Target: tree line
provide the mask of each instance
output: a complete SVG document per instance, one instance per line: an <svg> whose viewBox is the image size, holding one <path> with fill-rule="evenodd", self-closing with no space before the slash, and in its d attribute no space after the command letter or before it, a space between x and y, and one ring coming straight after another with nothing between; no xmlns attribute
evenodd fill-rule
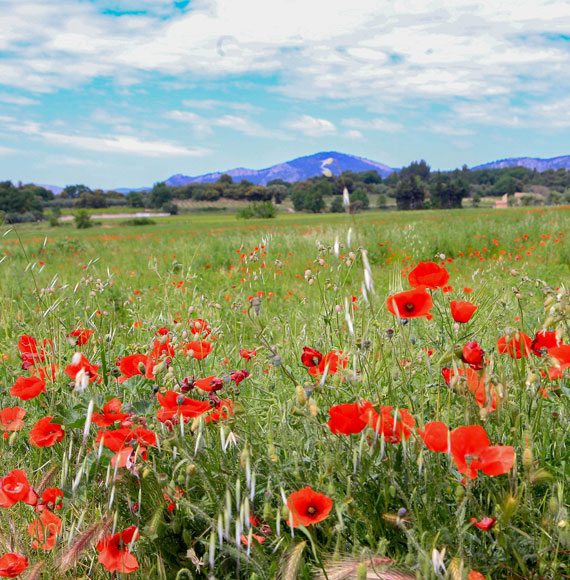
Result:
<svg viewBox="0 0 570 580"><path fill-rule="evenodd" d="M126 195L116 191L91 190L87 185L67 185L57 197L49 189L33 184L14 184L10 181L0 182L0 211L9 222L41 220L45 208L58 212L63 208L101 208L120 206L159 209L173 214L178 212L177 200L187 200L213 202L223 199L248 201L257 203L270 202L278 206L289 197L295 210L318 213L323 211L344 212L343 191L348 190L351 211L366 210L370 205L370 195L377 195L378 207L386 207L389 198L393 198L399 210L460 208L464 198L472 197L475 203L483 196L512 195L516 192L549 192L549 202L554 203L570 202L570 171L559 169L540 172L523 167L471 170L465 167L451 171L432 171L425 160L416 161L383 179L374 169L358 173L350 171L328 177L323 175L292 183L277 178L262 186L243 179L236 183L230 175L224 174L214 183L190 183L173 187L161 181L148 190L131 192Z"/></svg>

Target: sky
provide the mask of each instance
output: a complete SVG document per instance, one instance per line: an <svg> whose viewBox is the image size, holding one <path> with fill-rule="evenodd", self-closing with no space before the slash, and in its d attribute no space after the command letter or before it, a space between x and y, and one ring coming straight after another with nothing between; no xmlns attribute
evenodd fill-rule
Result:
<svg viewBox="0 0 570 580"><path fill-rule="evenodd" d="M259 169L311 153L334 150L365 157L397 168L423 158L435 169L451 169L508 157L529 156L546 158L570 154L570 2L563 0L0 0L0 179L63 186L80 182L94 188L145 187L178 173L194 175L240 167Z"/></svg>

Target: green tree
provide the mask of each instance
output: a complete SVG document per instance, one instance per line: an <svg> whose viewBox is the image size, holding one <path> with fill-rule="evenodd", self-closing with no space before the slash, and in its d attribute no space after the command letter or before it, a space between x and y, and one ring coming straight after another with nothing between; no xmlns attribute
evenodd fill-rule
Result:
<svg viewBox="0 0 570 580"><path fill-rule="evenodd" d="M127 194L125 198L129 207L138 208L144 208L144 200L142 195L140 192L132 191Z"/></svg>
<svg viewBox="0 0 570 580"><path fill-rule="evenodd" d="M415 175L409 175L409 176L401 180L396 190L396 201L398 209L405 210L421 209L424 207L425 195L425 186L419 176Z"/></svg>
<svg viewBox="0 0 570 580"><path fill-rule="evenodd" d="M343 203L342 197L340 196L334 196L333 200L330 207L330 212L333 213L343 213L345 210Z"/></svg>
<svg viewBox="0 0 570 580"><path fill-rule="evenodd" d="M159 182L154 185L151 191L149 201L151 207L155 208L159 208L168 203L172 201L172 192L170 187L163 182Z"/></svg>
<svg viewBox="0 0 570 580"><path fill-rule="evenodd" d="M319 213L323 211L325 207L325 205L321 188L317 187L312 187L306 194L304 202L304 210L314 213Z"/></svg>
<svg viewBox="0 0 570 580"><path fill-rule="evenodd" d="M350 200L351 204L359 204L362 209L368 209L370 204L369 198L366 192L362 189L356 189L350 196Z"/></svg>
<svg viewBox="0 0 570 580"><path fill-rule="evenodd" d="M85 229L93 227L94 223L93 223L89 214L86 209L82 209L75 214L74 219L75 224L77 229Z"/></svg>

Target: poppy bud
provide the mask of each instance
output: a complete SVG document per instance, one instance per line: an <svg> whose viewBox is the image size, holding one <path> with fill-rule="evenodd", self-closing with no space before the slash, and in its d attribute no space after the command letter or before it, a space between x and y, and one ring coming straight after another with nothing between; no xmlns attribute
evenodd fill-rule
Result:
<svg viewBox="0 0 570 580"><path fill-rule="evenodd" d="M325 470L327 474L331 474L333 469L333 459L330 455L326 455L328 456L325 456Z"/></svg>
<svg viewBox="0 0 570 580"><path fill-rule="evenodd" d="M455 493L457 504L460 505L462 504L465 498L465 490L463 486L459 485L456 488Z"/></svg>
<svg viewBox="0 0 570 580"><path fill-rule="evenodd" d="M276 453L275 447L271 442L268 446L268 456L272 462L277 462L278 460Z"/></svg>
<svg viewBox="0 0 570 580"><path fill-rule="evenodd" d="M164 362L163 361L153 367L153 373L156 377L157 374L161 374L166 370L166 366Z"/></svg>
<svg viewBox="0 0 570 580"><path fill-rule="evenodd" d="M196 465L192 464L188 464L186 468L186 476L188 477L192 477L197 471Z"/></svg>
<svg viewBox="0 0 570 580"><path fill-rule="evenodd" d="M296 398L297 404L301 407L305 406L307 399L306 394L304 389L301 385L297 385L296 388Z"/></svg>

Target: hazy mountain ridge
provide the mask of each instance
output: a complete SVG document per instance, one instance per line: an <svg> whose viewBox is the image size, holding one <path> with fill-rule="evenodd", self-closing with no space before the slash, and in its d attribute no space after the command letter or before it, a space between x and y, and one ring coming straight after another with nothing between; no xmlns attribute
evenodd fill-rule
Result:
<svg viewBox="0 0 570 580"><path fill-rule="evenodd" d="M334 162L328 166L333 173L338 174L340 165L340 171L349 171L360 172L370 170L376 170L384 178L395 170L384 164L364 158L332 151L328 151L301 157L260 170L256 170L245 168L238 168L222 172L217 172L193 177L177 174L166 180L166 184L171 186L182 185L189 183L205 183L217 181L222 174L228 174L237 182L245 179L255 184L266 185L270 180L279 179L289 182L301 181L322 174L322 162L329 158L333 158Z"/></svg>
<svg viewBox="0 0 570 580"><path fill-rule="evenodd" d="M546 171L550 169L556 170L561 168L563 169L570 170L570 155L565 155L547 159L528 157L508 158L487 163L470 168L471 170L492 169L496 169L520 166L530 169L535 169L540 172Z"/></svg>

